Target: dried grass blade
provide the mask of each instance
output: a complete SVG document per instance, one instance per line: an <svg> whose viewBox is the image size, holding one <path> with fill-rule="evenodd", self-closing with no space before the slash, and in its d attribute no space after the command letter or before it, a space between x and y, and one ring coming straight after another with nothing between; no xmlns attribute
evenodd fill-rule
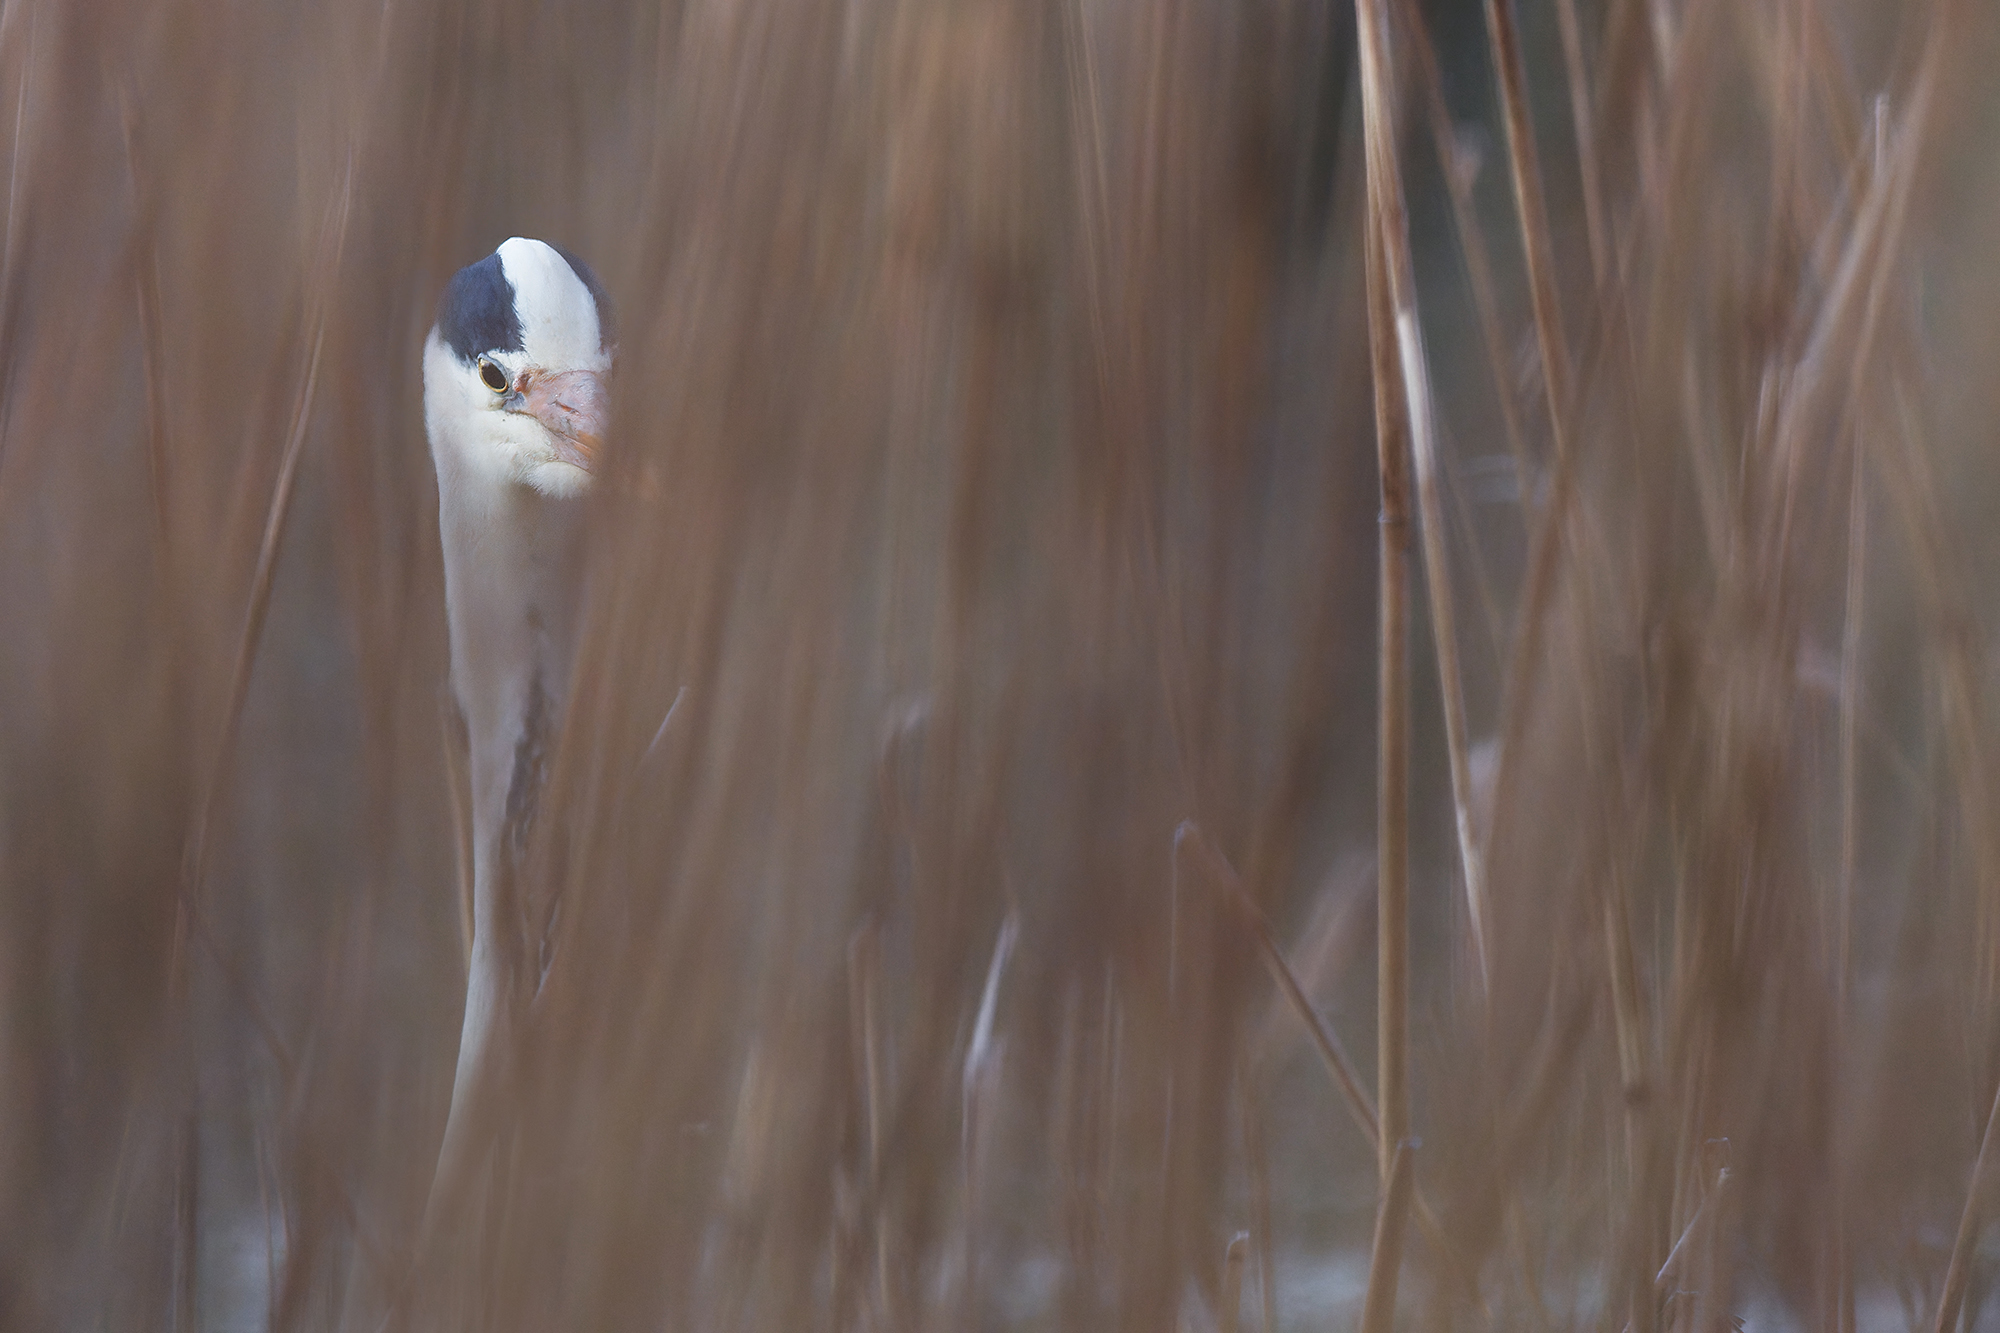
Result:
<svg viewBox="0 0 2000 1333"><path fill-rule="evenodd" d="M1311 1037L1323 1063L1333 1077L1372 1150L1379 1151L1380 1123L1377 1110L1338 1038L1319 1015L1285 957L1268 919L1244 888L1233 867L1208 842L1193 821L1184 821L1175 832L1175 851L1192 850L1228 902L1249 925L1257 941L1271 977Z"/></svg>
<svg viewBox="0 0 2000 1333"><path fill-rule="evenodd" d="M1451 201L1453 220L1480 328L1482 342L1510 456L1514 459L1520 484L1527 487L1530 461L1507 357L1507 340L1503 334L1489 251L1473 198L1473 173L1462 167L1449 108L1443 97L1442 77L1428 25L1416 0L1401 0L1402 29L1408 36L1413 69L1431 129L1434 147Z"/></svg>
<svg viewBox="0 0 2000 1333"><path fill-rule="evenodd" d="M1973 1252L1983 1220L1983 1198L1989 1184L1989 1165L1994 1155L1996 1123L2000 1123L2000 1087L1996 1087L1995 1096L1983 1131L1981 1145L1971 1174L1932 1333L1950 1333L1957 1328L1970 1277Z"/></svg>
<svg viewBox="0 0 2000 1333"><path fill-rule="evenodd" d="M1445 541L1447 529L1439 487L1436 431L1428 363L1417 305L1404 195L1395 147L1395 126L1386 106L1371 132L1389 138L1387 153L1369 155L1371 190L1382 192L1371 210L1372 226L1381 232L1401 389L1400 400L1414 464L1431 627L1436 648L1458 843L1480 992L1483 996L1489 984L1488 907L1483 861L1472 804L1468 727L1464 702L1455 605Z"/></svg>
<svg viewBox="0 0 2000 1333"><path fill-rule="evenodd" d="M1245 1257L1251 1233L1238 1231L1226 1247L1220 1317L1221 1333L1238 1333Z"/></svg>
<svg viewBox="0 0 2000 1333"><path fill-rule="evenodd" d="M1010 909L997 935L971 1037L961 1069L960 1171L962 1186L963 1281L969 1293L977 1290L980 1254L977 1233L982 1201L982 1185L979 1168L987 1126L986 1106L992 1097L1000 1064L994 1033L1001 984L1019 937L1019 912Z"/></svg>
<svg viewBox="0 0 2000 1333"><path fill-rule="evenodd" d="M1210 844L1194 821L1183 821L1175 833L1175 853L1190 848L1226 900L1247 921L1263 953L1268 971L1311 1038L1371 1148L1379 1151L1380 1125L1378 1113L1336 1034L1320 1017L1282 951L1267 917L1250 897L1233 866ZM1460 1294L1484 1308L1475 1275L1419 1190L1414 1203L1418 1225L1428 1243L1443 1260ZM1269 1302L1274 1305L1274 1284L1268 1255L1260 1254ZM1267 1313L1267 1324L1276 1317Z"/></svg>
<svg viewBox="0 0 2000 1333"><path fill-rule="evenodd" d="M1699 1203L1655 1275L1654 1284L1656 1291L1665 1291L1669 1278L1678 1270L1681 1258L1712 1205L1719 1205L1723 1190L1730 1184L1730 1172L1725 1167L1717 1176L1715 1192Z"/></svg>
<svg viewBox="0 0 2000 1333"><path fill-rule="evenodd" d="M881 1192L885 1171L884 1135L888 1101L887 1074L881 1042L879 1003L880 943L877 928L871 923L858 930L849 943L849 1013L851 1037L859 1053L869 1171L869 1197L876 1212L874 1220L874 1292L877 1319L886 1326L896 1327L891 1245L891 1216L882 1205Z"/></svg>

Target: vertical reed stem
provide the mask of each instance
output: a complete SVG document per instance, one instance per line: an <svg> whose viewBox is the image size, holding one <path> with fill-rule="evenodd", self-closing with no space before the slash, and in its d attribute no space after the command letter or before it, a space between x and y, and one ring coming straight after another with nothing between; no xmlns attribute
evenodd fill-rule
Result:
<svg viewBox="0 0 2000 1333"><path fill-rule="evenodd" d="M1405 1221L1412 1193L1414 1142L1405 1139L1395 1145L1385 1190L1378 1213L1371 1257L1370 1273L1361 1324L1361 1333L1388 1333L1392 1329L1398 1288Z"/></svg>
<svg viewBox="0 0 2000 1333"><path fill-rule="evenodd" d="M1555 273L1554 254L1531 115L1526 98L1518 35L1508 0L1484 0L1495 71L1500 89L1512 184L1520 216L1538 342L1557 462L1568 459L1568 441L1565 418L1569 405L1570 367Z"/></svg>
<svg viewBox="0 0 2000 1333"><path fill-rule="evenodd" d="M1839 899L1835 925L1834 1097L1833 1101L1835 1158L1833 1164L1835 1191L1833 1276L1837 1333L1854 1333L1854 1292L1847 1201L1849 1129L1840 1094L1849 1068L1849 998L1857 841L1857 776L1856 767L1863 583L1866 555L1865 451L1857 429L1853 445L1840 696L1839 743L1841 827Z"/></svg>
<svg viewBox="0 0 2000 1333"><path fill-rule="evenodd" d="M1376 347L1376 445L1382 481L1382 511L1376 551L1380 562L1380 621L1378 627L1376 746L1376 939L1379 948L1376 993L1376 1101L1381 1124L1376 1141L1385 1186L1399 1140L1410 1131L1410 1076L1408 1070L1408 973L1410 965L1410 615L1410 513L1400 414L1394 410L1394 343ZM1381 233L1374 227L1368 233L1368 283L1371 325L1386 323Z"/></svg>
<svg viewBox="0 0 2000 1333"><path fill-rule="evenodd" d="M1408 499L1407 454L1380 207L1374 207L1367 235L1369 305L1381 503L1379 519L1378 759L1378 1167L1386 1189L1397 1143L1408 1134L1407 1020L1408 912L1407 895L1408 747ZM1370 199L1380 199L1380 114L1387 98L1383 90L1386 38L1379 12L1370 3L1361 6L1364 114L1369 118L1368 174Z"/></svg>
<svg viewBox="0 0 2000 1333"><path fill-rule="evenodd" d="M1601 175L1597 159L1595 121L1575 0L1557 0L1556 8L1564 54L1579 167L1579 177L1594 283L1600 296L1608 285L1608 244L1602 214Z"/></svg>

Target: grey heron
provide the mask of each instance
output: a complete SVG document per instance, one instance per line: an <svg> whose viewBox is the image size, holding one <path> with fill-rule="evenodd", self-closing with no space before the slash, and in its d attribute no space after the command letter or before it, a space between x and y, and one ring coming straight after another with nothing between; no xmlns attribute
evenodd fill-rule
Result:
<svg viewBox="0 0 2000 1333"><path fill-rule="evenodd" d="M472 815L472 934L464 1012L449 1112L423 1229L430 1233L444 1193L476 1165L474 1106L494 1070L496 1035L523 979L524 941L513 887L569 682L580 594L581 512L605 425L614 341L609 300L595 274L577 257L542 241L515 237L450 279L423 352L425 420L438 485L452 690L466 726Z"/></svg>

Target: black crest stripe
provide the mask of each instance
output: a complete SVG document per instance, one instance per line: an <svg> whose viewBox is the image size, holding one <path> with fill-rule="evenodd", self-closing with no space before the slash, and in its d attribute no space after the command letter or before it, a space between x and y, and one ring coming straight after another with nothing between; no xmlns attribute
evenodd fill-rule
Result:
<svg viewBox="0 0 2000 1333"><path fill-rule="evenodd" d="M518 351L523 349L523 332L515 305L515 292L504 271L497 252L456 272L439 301L437 320L439 335L463 363L471 364L479 354L492 351Z"/></svg>

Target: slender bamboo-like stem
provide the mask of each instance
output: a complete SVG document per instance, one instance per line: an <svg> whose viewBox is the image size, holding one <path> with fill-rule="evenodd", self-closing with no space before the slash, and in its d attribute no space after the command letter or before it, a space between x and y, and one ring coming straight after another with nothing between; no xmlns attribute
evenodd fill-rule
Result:
<svg viewBox="0 0 2000 1333"><path fill-rule="evenodd" d="M1518 34L1508 0L1484 0L1495 73L1499 83L1511 175L1529 273L1531 298L1555 451L1559 461L1569 457L1566 413L1569 407L1570 363L1555 273L1554 252L1530 110L1527 104Z"/></svg>
<svg viewBox="0 0 2000 1333"><path fill-rule="evenodd" d="M1378 672L1378 1050L1379 1171L1385 1191L1391 1178L1395 1149L1409 1129L1407 976L1408 966L1408 503L1406 404L1402 400L1386 232L1390 211L1401 222L1386 15L1382 0L1357 4L1368 199L1367 258L1370 339L1380 478Z"/></svg>
<svg viewBox="0 0 2000 1333"><path fill-rule="evenodd" d="M1557 0L1556 8L1563 48L1574 132L1576 140L1581 192L1594 282L1598 293L1605 292L1608 281L1608 245L1602 213L1602 196L1596 148L1595 120L1575 0Z"/></svg>
<svg viewBox="0 0 2000 1333"><path fill-rule="evenodd" d="M1445 545L1446 526L1438 476L1437 446L1428 367L1418 311L1392 105L1385 102L1375 123L1389 139L1388 152L1369 157L1371 195L1380 194L1370 216L1381 234L1404 416L1415 471L1428 606L1437 655L1456 828L1480 990L1486 990L1489 969L1488 918L1483 859L1473 816L1468 735L1450 568Z"/></svg>
<svg viewBox="0 0 2000 1333"><path fill-rule="evenodd" d="M201 1289L199 1277L199 1234L201 1162L199 1124L199 1091L197 1086L179 1127L175 1178L174 1311L172 1327L176 1333L191 1333L198 1325Z"/></svg>
<svg viewBox="0 0 2000 1333"><path fill-rule="evenodd" d="M1571 365L1556 277L1553 245L1520 48L1510 0L1484 0L1492 59L1499 87L1513 190L1522 232L1553 452L1554 484L1534 542L1505 699L1501 757L1494 802L1496 827L1510 807L1517 766L1518 730L1527 717L1529 678L1541 657L1556 564L1573 516L1569 510L1576 470L1571 438L1572 388ZM1644 1179L1648 1028L1637 972L1625 876L1613 852L1604 880L1603 925L1625 1108L1628 1166L1637 1191L1629 1206L1641 1216L1650 1207L1638 1182ZM1585 762L1592 772L1600 771L1590 736L1601 697L1577 639L1570 643L1585 719ZM1570 591L1580 625L1588 611L1573 579ZM1642 1327L1648 1315L1634 1311Z"/></svg>
<svg viewBox="0 0 2000 1333"><path fill-rule="evenodd" d="M1840 696L1839 741L1841 821L1840 880L1835 926L1834 1141L1835 1146L1834 1273L1837 1333L1854 1333L1854 1291L1847 1207L1847 1120L1837 1095L1849 1063L1849 991L1857 845L1857 775L1856 766L1863 583L1866 555L1866 456L1857 433L1853 446Z"/></svg>
<svg viewBox="0 0 2000 1333"><path fill-rule="evenodd" d="M1386 1183L1394 1144L1407 1131L1409 1116L1407 1064L1408 881L1408 613L1407 484L1404 474L1404 438L1392 411L1384 411L1384 399L1397 396L1383 378L1385 368L1378 363L1376 388L1381 486L1378 546L1379 576L1378 667L1378 1104L1382 1120L1380 1170ZM1383 266L1379 230L1371 229L1369 246L1372 322L1386 323L1385 302L1375 299ZM1394 350L1385 348L1377 360L1393 363Z"/></svg>
<svg viewBox="0 0 2000 1333"><path fill-rule="evenodd" d="M1514 732L1529 711L1524 705L1527 678L1539 657L1561 534L1567 522L1572 460L1569 441L1570 373L1569 353L1554 270L1554 256L1537 149L1525 93L1518 39L1509 0L1484 0L1493 63L1500 91L1511 179L1520 225L1553 449L1554 482L1534 540L1504 705L1501 759L1494 802L1496 823L1509 806L1518 736Z"/></svg>
<svg viewBox="0 0 2000 1333"><path fill-rule="evenodd" d="M1840 847L1839 901L1836 906L1834 965L1838 1009L1836 1019L1844 1033L1851 960L1851 934L1857 843L1857 734L1863 583L1866 555L1866 448L1851 403L1849 420L1852 433L1850 496L1839 707Z"/></svg>
<svg viewBox="0 0 2000 1333"><path fill-rule="evenodd" d="M1574 468L1570 435L1571 367L1555 272L1554 253L1531 115L1527 104L1518 35L1509 0L1485 0L1485 15L1502 105L1512 185L1521 226L1553 453L1553 483L1534 538L1504 701L1500 761L1493 801L1493 821L1496 828L1511 810L1518 767L1519 730L1531 711L1526 705L1530 678L1541 658L1557 562L1569 524ZM1644 1025L1630 961L1631 947L1622 887L1615 873L1607 878L1606 933L1623 1082L1628 1092L1628 1140L1636 1146L1637 1090L1644 1084ZM1589 664L1577 662L1585 715L1590 716L1597 693L1591 685Z"/></svg>
<svg viewBox="0 0 2000 1333"><path fill-rule="evenodd" d="M1388 1333L1392 1329L1399 1281L1404 1229L1412 1192L1415 1143L1405 1139L1395 1145L1374 1233L1369 1279L1361 1324L1362 1333Z"/></svg>

